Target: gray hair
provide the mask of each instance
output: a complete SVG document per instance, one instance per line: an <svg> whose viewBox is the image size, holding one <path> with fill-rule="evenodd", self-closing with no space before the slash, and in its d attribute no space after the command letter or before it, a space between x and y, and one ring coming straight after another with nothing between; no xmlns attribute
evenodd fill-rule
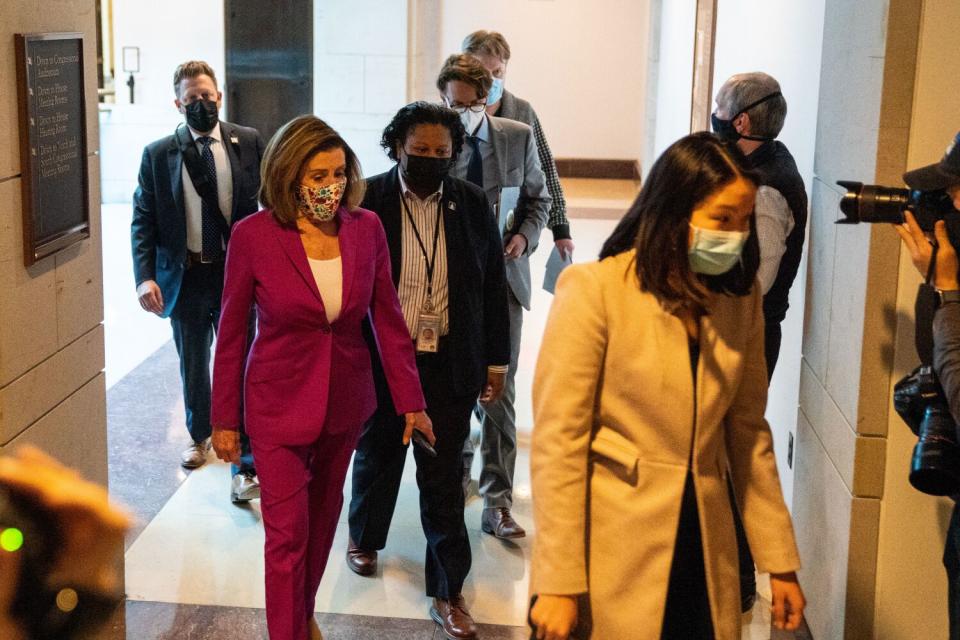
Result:
<svg viewBox="0 0 960 640"><path fill-rule="evenodd" d="M778 81L764 72L750 72L731 76L718 91L716 99L718 105L725 109L728 117L733 117L753 103L781 90ZM749 109L750 125L750 135L753 136L772 139L777 137L782 129L787 112L787 104L785 98L781 95L753 107Z"/></svg>

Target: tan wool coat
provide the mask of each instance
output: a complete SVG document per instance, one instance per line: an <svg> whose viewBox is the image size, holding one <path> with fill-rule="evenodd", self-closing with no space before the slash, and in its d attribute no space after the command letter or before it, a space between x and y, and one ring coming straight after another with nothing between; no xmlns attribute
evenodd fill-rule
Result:
<svg viewBox="0 0 960 640"><path fill-rule="evenodd" d="M634 250L602 261L568 267L560 277L537 364L533 388L534 422L531 468L536 537L532 556L531 587L533 594L587 594L594 639L659 640L682 498L691 452L705 560L710 605L717 640L740 639L740 611L738 558L727 481L730 472L753 555L760 572L789 572L800 568L792 526L781 492L769 428L764 418L767 390L761 296L756 286L750 296L712 295L700 324L700 355L695 399L686 329L680 319L664 310L653 295L640 291L634 263Z"/></svg>

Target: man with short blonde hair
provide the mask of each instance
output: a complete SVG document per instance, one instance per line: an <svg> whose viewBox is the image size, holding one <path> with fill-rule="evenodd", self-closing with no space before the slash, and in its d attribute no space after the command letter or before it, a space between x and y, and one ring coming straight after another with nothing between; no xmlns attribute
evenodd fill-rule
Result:
<svg viewBox="0 0 960 640"><path fill-rule="evenodd" d="M206 62L193 60L179 65L173 75L175 97L174 105L186 120L173 133L150 144L144 149L133 205L131 232L134 273L139 301L143 309L170 320L179 357L187 426L193 443L181 455L181 465L189 470L203 465L210 446L210 348L218 323L227 243L232 224L259 209L260 163L264 145L257 130L219 120L222 98L213 69ZM251 455L246 455L240 468L235 468L231 496L235 503L259 496Z"/></svg>

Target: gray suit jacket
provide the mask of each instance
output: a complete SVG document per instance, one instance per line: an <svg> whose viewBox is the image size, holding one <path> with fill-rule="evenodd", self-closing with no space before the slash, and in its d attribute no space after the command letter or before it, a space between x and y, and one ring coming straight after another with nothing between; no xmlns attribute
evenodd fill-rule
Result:
<svg viewBox="0 0 960 640"><path fill-rule="evenodd" d="M551 202L538 154L532 129L523 123L502 118L487 116L489 121L491 146L497 170L492 172L485 169L483 186L489 202L494 205L499 202L501 189L519 186L520 196L512 217L512 224L505 230L504 240L517 233L523 234L527 242L526 253L519 258L506 260L507 282L517 300L524 308L529 309L531 300L531 281L529 257L537 248L541 232L547 221ZM467 171L467 155L462 153L450 174L465 180Z"/></svg>

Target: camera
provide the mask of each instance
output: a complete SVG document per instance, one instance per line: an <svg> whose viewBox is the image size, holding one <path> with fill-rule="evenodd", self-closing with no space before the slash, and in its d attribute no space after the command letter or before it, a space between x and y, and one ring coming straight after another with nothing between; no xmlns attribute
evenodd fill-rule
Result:
<svg viewBox="0 0 960 640"><path fill-rule="evenodd" d="M918 368L895 385L894 396L894 405L897 412L919 439L913 449L909 479L912 486L923 493L940 496L960 493L960 445L957 440L957 430L941 386L932 367L926 364Z"/></svg>
<svg viewBox="0 0 960 640"><path fill-rule="evenodd" d="M63 552L63 525L55 515L28 497L0 485L0 531L15 530L21 542L18 548L0 552L12 552L20 554L20 568L11 611L7 612L21 625L30 640L67 640L85 636L105 622L122 601L122 595L101 593L78 587L52 587L48 582L48 577L55 568L58 555ZM10 576L0 575L1 580Z"/></svg>
<svg viewBox="0 0 960 640"><path fill-rule="evenodd" d="M840 181L836 183L847 190L840 203L841 212L847 217L837 224L878 223L887 223L900 224L904 222L904 212L911 211L923 231L933 232L936 221L943 219L946 214L955 211L951 198L945 189L926 191L865 184L853 181Z"/></svg>
<svg viewBox="0 0 960 640"><path fill-rule="evenodd" d="M894 391L894 405L897 412L918 438L912 454L909 481L915 489L931 495L954 495L960 493L960 446L957 435L957 429L942 388L931 365L932 337L926 327L918 326L917 337L918 353L925 364L898 382ZM847 189L839 207L845 217L836 224L879 223L903 224L905 212L910 211L923 231L933 233L936 222L955 212L952 199L945 189L920 190L871 185L853 181L837 181L838 185ZM918 294L918 309L923 300L933 295L933 290L926 284ZM948 222L951 231L956 220Z"/></svg>

